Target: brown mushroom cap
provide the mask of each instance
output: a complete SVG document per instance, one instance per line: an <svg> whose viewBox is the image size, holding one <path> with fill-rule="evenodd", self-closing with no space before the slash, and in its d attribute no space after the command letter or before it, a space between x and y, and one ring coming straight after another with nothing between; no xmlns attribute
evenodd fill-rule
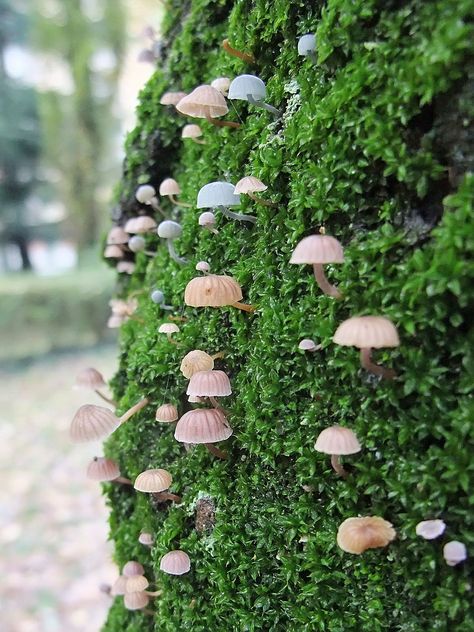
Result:
<svg viewBox="0 0 474 632"><path fill-rule="evenodd" d="M181 575L190 571L190 558L184 551L178 550L167 552L161 559L160 564L160 569L166 573L174 575Z"/></svg>
<svg viewBox="0 0 474 632"><path fill-rule="evenodd" d="M126 594L129 593L145 591L148 587L149 583L145 576L141 575L135 575L128 577L126 581L125 590Z"/></svg>
<svg viewBox="0 0 474 632"><path fill-rule="evenodd" d="M74 416L70 428L70 435L73 442L80 443L98 440L108 436L114 432L120 426L120 421L112 411L106 408L99 406L86 404L80 407Z"/></svg>
<svg viewBox="0 0 474 632"><path fill-rule="evenodd" d="M171 178L167 178L161 182L159 189L159 193L161 196L176 195L180 194L181 190L176 180Z"/></svg>
<svg viewBox="0 0 474 632"><path fill-rule="evenodd" d="M208 85L201 85L196 88L188 95L182 98L176 106L176 109L183 114L198 118L215 118L227 114L228 108L224 96L216 89Z"/></svg>
<svg viewBox="0 0 474 632"><path fill-rule="evenodd" d="M176 407L172 404L164 404L159 407L156 411L155 419L160 422L168 423L176 421L178 418L178 411Z"/></svg>
<svg viewBox="0 0 474 632"><path fill-rule="evenodd" d="M262 181L257 178L253 176L247 176L238 181L235 186L234 193L237 194L245 194L257 192L261 192L267 190L268 188Z"/></svg>
<svg viewBox="0 0 474 632"><path fill-rule="evenodd" d="M126 589L127 577L123 575L120 575L116 580L112 586L110 592L111 596L120 596L125 594Z"/></svg>
<svg viewBox="0 0 474 632"><path fill-rule="evenodd" d="M139 575L144 575L144 568L139 562L131 560L127 562L124 566L122 570L122 575L128 578L129 577Z"/></svg>
<svg viewBox="0 0 474 632"><path fill-rule="evenodd" d="M198 350L194 350L185 355L181 363L180 369L184 376L189 379L197 372L202 371L212 370L214 366L214 361L212 357L204 351Z"/></svg>
<svg viewBox="0 0 474 632"><path fill-rule="evenodd" d="M339 325L334 335L333 340L336 344L344 346L354 346L360 348L374 348L395 347L399 346L400 342L396 328L388 318L377 316L360 316L350 318Z"/></svg>
<svg viewBox="0 0 474 632"><path fill-rule="evenodd" d="M110 459L103 457L94 457L87 467L87 477L92 480L102 482L110 481L114 480L120 476L120 470L116 462Z"/></svg>
<svg viewBox="0 0 474 632"><path fill-rule="evenodd" d="M183 137L181 138L197 138L202 137L203 133L199 125L193 124L188 124L183 127L181 136Z"/></svg>
<svg viewBox="0 0 474 632"><path fill-rule="evenodd" d="M78 387L90 389L95 390L105 387L106 385L105 381L102 374L94 368L89 367L82 370L77 374L76 379L76 384Z"/></svg>
<svg viewBox="0 0 474 632"><path fill-rule="evenodd" d="M126 222L124 229L127 233L134 234L139 234L147 232L156 228L157 224L153 218L149 216L141 216L137 217L131 218Z"/></svg>
<svg viewBox="0 0 474 632"><path fill-rule="evenodd" d="M127 243L129 239L129 235L122 227L118 226L114 226L108 232L106 241L107 245L123 245Z"/></svg>
<svg viewBox="0 0 474 632"><path fill-rule="evenodd" d="M231 385L228 377L225 372L218 370L212 370L208 371L201 371L192 375L186 393L188 395L203 397L207 397L211 396L216 397L222 397L230 395L232 392Z"/></svg>
<svg viewBox="0 0 474 632"><path fill-rule="evenodd" d="M165 105L172 105L176 106L186 95L187 93L178 91L174 92L173 91L169 91L164 93L160 99L160 104Z"/></svg>
<svg viewBox="0 0 474 632"><path fill-rule="evenodd" d="M338 240L331 236L318 234L309 236L303 239L298 243L291 256L290 263L295 264L319 264L340 263L344 263L344 258L342 246Z"/></svg>
<svg viewBox="0 0 474 632"><path fill-rule="evenodd" d="M124 596L124 604L127 610L140 610L144 608L148 605L150 599L146 592L141 591L137 592L126 593Z"/></svg>
<svg viewBox="0 0 474 632"><path fill-rule="evenodd" d="M161 324L158 330L159 333L169 334L178 333L180 330L178 326L176 324L172 323L165 323Z"/></svg>
<svg viewBox="0 0 474 632"><path fill-rule="evenodd" d="M147 493L158 493L169 489L172 483L172 477L170 473L163 469L151 469L143 472L137 476L134 484L134 488L139 491Z"/></svg>
<svg viewBox="0 0 474 632"><path fill-rule="evenodd" d="M367 549L374 548L385 547L396 537L396 533L391 523L380 517L373 516L367 517L358 517L346 519L339 527L337 537L337 542L340 548L348 553L359 554L363 553Z"/></svg>
<svg viewBox="0 0 474 632"><path fill-rule="evenodd" d="M233 432L228 423L225 416L220 410L214 409L197 409L185 413L179 420L175 429L174 435L176 440L185 443L201 444L206 443L214 443L225 440L231 436Z"/></svg>
<svg viewBox="0 0 474 632"><path fill-rule="evenodd" d="M221 275L207 274L209 275L196 277L189 282L185 289L184 299L186 304L193 307L203 307L207 306L216 307L231 305L238 302L243 299L241 288L237 281L231 277L225 275Z"/></svg>
<svg viewBox="0 0 474 632"><path fill-rule="evenodd" d="M314 447L319 452L331 455L345 455L354 454L361 451L361 446L354 432L348 428L342 427L337 425L324 429L318 436Z"/></svg>

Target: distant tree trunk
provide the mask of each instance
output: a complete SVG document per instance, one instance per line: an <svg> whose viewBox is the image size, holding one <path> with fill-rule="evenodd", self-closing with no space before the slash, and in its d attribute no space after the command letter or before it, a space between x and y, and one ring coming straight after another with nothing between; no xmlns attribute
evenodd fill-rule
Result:
<svg viewBox="0 0 474 632"><path fill-rule="evenodd" d="M27 247L28 240L25 234L18 232L9 234L9 241L17 246L21 258L22 266L23 271L31 270L32 266Z"/></svg>

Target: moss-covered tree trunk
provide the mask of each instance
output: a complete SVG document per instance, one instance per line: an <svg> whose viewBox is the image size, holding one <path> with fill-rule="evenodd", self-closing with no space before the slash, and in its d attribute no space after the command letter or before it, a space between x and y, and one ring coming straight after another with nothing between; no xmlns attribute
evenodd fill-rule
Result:
<svg viewBox="0 0 474 632"><path fill-rule="evenodd" d="M123 295L142 289L138 313L144 324L130 320L121 331L121 366L114 383L121 411L145 394L153 403L111 436L105 452L119 461L123 475L133 479L146 468L167 468L175 478L171 490L184 498L182 504L154 504L148 496L123 486L107 486L117 564L138 559L163 593L154 603L155 615L125 611L122 598L116 598L104 629L108 632L166 631L221 632L239 631L414 632L429 630L467 632L474 629L469 561L450 568L443 559L443 544L458 539L474 552L472 478L473 295L472 128L468 126L472 105L472 0L329 0L320 3L301 0L170 0L164 27L164 60L141 94L138 125L129 136L120 203L122 221L144 208L133 197L138 183L158 185L166 176L176 178L191 209L174 208L166 197L160 202L170 217L180 221L184 231L175 248L191 262L183 267L173 262L156 235L148 239L157 256L136 255L136 274L122 283ZM216 460L200 445L187 452L173 437L173 425L155 422L154 409L165 402L177 403L181 415L192 407L185 395L187 381L178 369L183 355L195 348L226 355L215 364L230 375L234 394L225 400L234 434L226 443L229 460ZM242 101L230 102L228 118L242 122L240 129L218 129L203 121L189 119L158 103L165 90L187 90L222 76L232 78L241 73L255 73L267 83L268 101L284 111L281 120ZM394 381L380 380L360 369L358 349L334 345L332 338L341 321L361 313L388 316L398 327L402 346L378 352L376 360L398 371ZM278 206L264 207L242 195L241 211L257 216L256 226L218 217L218 235L199 228L196 194L208 181L225 180L234 183L246 175L255 175L269 186L265 196ZM243 287L245 301L258 307L253 315L230 308L192 308L184 306L184 290L199 260L208 261L214 273L233 275ZM330 267L329 277L344 293L341 301L320 293L309 266L288 265L297 241L323 228L343 244L346 262ZM389 546L357 555L343 552L336 544L337 528L347 517L381 515L395 526L397 537ZM345 459L348 478L337 477L327 457L314 450L315 439L324 428L337 424L353 429L362 444L362 452ZM159 571L161 555L178 547L191 555L191 571L180 578ZM417 522L438 517L448 524L444 536L429 542L414 534ZM314 31L317 39L316 63L297 55L297 37ZM173 313L185 318L173 345L156 329ZM255 55L254 66L226 54L219 44L226 37L237 48ZM200 123L205 145L180 139L184 123ZM174 312L163 312L148 296L152 289L161 288ZM203 497L215 506L215 519L195 520ZM307 354L297 348L301 338L312 338L321 349ZM137 542L141 529L155 534L152 551Z"/></svg>

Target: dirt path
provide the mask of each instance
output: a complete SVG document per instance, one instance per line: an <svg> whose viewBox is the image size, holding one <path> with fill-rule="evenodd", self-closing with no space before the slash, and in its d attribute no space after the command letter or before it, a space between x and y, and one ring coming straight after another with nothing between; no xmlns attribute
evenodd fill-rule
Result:
<svg viewBox="0 0 474 632"><path fill-rule="evenodd" d="M110 560L111 549L107 541L107 513L98 485L86 480L85 469L91 457L100 453L100 445L72 445L68 437L69 423L73 413L82 403L101 403L95 395L72 389L75 374L82 368L93 365L108 377L113 373L116 351L109 348L75 354L58 356L35 362L24 369L0 373L0 604L2 632L97 632L102 626L110 600L98 590L101 583L110 583L117 573Z"/></svg>

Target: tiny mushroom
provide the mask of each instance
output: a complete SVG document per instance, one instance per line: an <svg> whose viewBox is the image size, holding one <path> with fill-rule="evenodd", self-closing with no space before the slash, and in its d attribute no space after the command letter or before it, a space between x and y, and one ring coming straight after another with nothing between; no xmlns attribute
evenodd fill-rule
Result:
<svg viewBox="0 0 474 632"><path fill-rule="evenodd" d="M255 59L253 55L248 53L242 52L235 48L231 46L228 39L224 39L222 43L222 47L228 54L236 57L250 64L255 64Z"/></svg>
<svg viewBox="0 0 474 632"><path fill-rule="evenodd" d="M192 350L183 359L180 366L180 370L185 377L190 379L196 372L212 370L214 366L214 358L205 352L200 350Z"/></svg>
<svg viewBox="0 0 474 632"><path fill-rule="evenodd" d="M234 193L235 186L231 183L219 181L215 181L207 184L202 187L198 193L197 202L197 208L218 208L222 213L226 217L240 221L245 221L255 223L256 219L254 216L235 213L229 210L230 206L240 206L240 196Z"/></svg>
<svg viewBox="0 0 474 632"><path fill-rule="evenodd" d="M116 245L107 245L104 250L103 254L104 258L116 259L120 259L124 256L124 252L122 248L120 246Z"/></svg>
<svg viewBox="0 0 474 632"><path fill-rule="evenodd" d="M203 134L201 129L199 125L195 124L188 124L183 127L181 136L183 139L190 138L194 143L201 144L206 144L205 140L200 140L200 138Z"/></svg>
<svg viewBox="0 0 474 632"><path fill-rule="evenodd" d="M118 273L129 274L129 275L133 274L133 273L135 269L135 263L131 261L119 261L116 267L116 269Z"/></svg>
<svg viewBox="0 0 474 632"><path fill-rule="evenodd" d="M140 252L145 250L146 244L145 240L142 236L136 235L135 235L130 238L128 242L128 246L131 251L135 253Z"/></svg>
<svg viewBox="0 0 474 632"><path fill-rule="evenodd" d="M181 497L175 494L169 493L168 490L172 483L172 477L170 473L163 469L151 469L143 472L138 475L134 483L134 488L138 491L151 494L158 502L164 502L168 500L176 502L181 502Z"/></svg>
<svg viewBox="0 0 474 632"><path fill-rule="evenodd" d="M123 323L126 322L127 319L123 317L118 315L112 314L107 321L107 326L108 328L113 329L120 328Z"/></svg>
<svg viewBox="0 0 474 632"><path fill-rule="evenodd" d="M333 237L323 234L318 235L310 235L299 242L293 252L290 261L291 264L309 264L313 265L314 276L319 287L326 294L335 298L342 298L342 295L338 289L329 283L325 275L323 266L332 263L344 263L343 249L339 241Z"/></svg>
<svg viewBox="0 0 474 632"><path fill-rule="evenodd" d="M333 426L323 430L318 436L314 447L316 451L331 455L331 464L336 473L345 478L348 474L340 462L340 456L354 454L361 451L361 447L357 438L354 432L348 428L337 426Z"/></svg>
<svg viewBox="0 0 474 632"><path fill-rule="evenodd" d="M298 43L298 55L310 58L316 64L316 38L313 33L309 33L304 35L299 38Z"/></svg>
<svg viewBox="0 0 474 632"><path fill-rule="evenodd" d="M173 333L178 333L180 330L178 326L176 324L172 323L162 323L158 329L158 332L161 333L166 334L169 342L176 344L176 342L172 337Z"/></svg>
<svg viewBox="0 0 474 632"><path fill-rule="evenodd" d="M186 393L188 396L207 397L216 409L222 409L215 397L223 397L231 395L232 391L229 379L226 373L220 370L206 370L195 373L191 376Z"/></svg>
<svg viewBox="0 0 474 632"><path fill-rule="evenodd" d="M228 127L237 128L241 125L235 122L218 120L218 118L228 113L228 107L224 97L218 90L208 85L200 85L189 94L179 101L175 108L180 112L192 117L205 119L212 124L219 127Z"/></svg>
<svg viewBox="0 0 474 632"><path fill-rule="evenodd" d="M165 105L169 105L176 106L183 98L188 95L184 92L180 91L168 91L163 94L160 99L160 104Z"/></svg>
<svg viewBox="0 0 474 632"><path fill-rule="evenodd" d="M160 561L160 570L168 574L175 575L182 575L190 571L190 558L184 551L178 550L173 551L170 551L163 556Z"/></svg>
<svg viewBox="0 0 474 632"><path fill-rule="evenodd" d="M111 435L121 424L126 422L129 418L148 404L148 399L145 397L118 418L111 410L103 407L87 404L80 407L74 416L70 428L70 435L73 442L80 443L94 441Z"/></svg>
<svg viewBox="0 0 474 632"><path fill-rule="evenodd" d="M141 532L138 538L138 541L145 546L149 547L153 547L152 546L154 542L154 539L151 533L145 532Z"/></svg>
<svg viewBox="0 0 474 632"><path fill-rule="evenodd" d="M138 592L124 593L124 604L126 609L131 611L140 610L144 609L149 603L150 599L145 591L140 591Z"/></svg>
<svg viewBox="0 0 474 632"><path fill-rule="evenodd" d="M434 539L438 537L444 533L446 526L445 521L438 519L433 520L427 520L419 522L416 526L415 530L417 535L425 539L430 540Z"/></svg>
<svg viewBox="0 0 474 632"><path fill-rule="evenodd" d="M140 186L136 189L135 196L137 201L143 204L151 206L155 210L163 212L159 205L158 200L155 188L151 185L145 184Z"/></svg>
<svg viewBox="0 0 474 632"><path fill-rule="evenodd" d="M171 220L165 220L158 225L157 232L159 237L166 239L168 250L172 259L181 265L185 265L188 261L184 258L179 257L174 247L173 241L181 236L182 232L182 228L180 224Z"/></svg>
<svg viewBox="0 0 474 632"><path fill-rule="evenodd" d="M178 410L174 404L166 403L168 404L164 404L157 408L155 416L155 419L160 422L166 423L170 423L178 420Z"/></svg>
<svg viewBox="0 0 474 632"><path fill-rule="evenodd" d="M140 574L141 575L133 575L127 578L125 588L125 593L132 593L145 591L149 587L149 582L145 576Z"/></svg>
<svg viewBox="0 0 474 632"><path fill-rule="evenodd" d="M218 230L215 228L216 220L215 216L213 212L207 211L209 212L204 212L199 215L198 221L199 225L204 228L215 234L218 234Z"/></svg>
<svg viewBox="0 0 474 632"><path fill-rule="evenodd" d="M129 234L120 226L115 226L110 229L107 235L106 241L107 245L123 245L127 243L129 238Z"/></svg>
<svg viewBox="0 0 474 632"><path fill-rule="evenodd" d="M227 96L229 88L231 81L229 78L225 77L220 77L213 80L210 85L214 88L216 89L224 95L222 96Z"/></svg>
<svg viewBox="0 0 474 632"><path fill-rule="evenodd" d="M87 467L87 477L92 480L100 482L112 482L122 484L130 485L132 484L130 480L121 476L120 470L116 462L110 459L103 457L94 457Z"/></svg>
<svg viewBox="0 0 474 632"><path fill-rule="evenodd" d="M453 540L445 544L443 548L443 556L448 566L454 566L466 560L467 558L467 551L466 546L462 542Z"/></svg>
<svg viewBox="0 0 474 632"><path fill-rule="evenodd" d="M180 194L181 190L177 181L172 178L167 178L161 182L159 189L159 194L162 196L168 196L171 202L176 205L182 207L191 208L191 205L183 202L178 201L175 196Z"/></svg>
<svg viewBox="0 0 474 632"><path fill-rule="evenodd" d="M260 107L268 111L278 118L282 116L282 112L264 101L266 97L266 87L264 82L259 78L253 75L244 74L236 77L230 84L228 96L229 100L243 100L248 102L252 105Z"/></svg>
<svg viewBox="0 0 474 632"><path fill-rule="evenodd" d="M127 581L128 578L124 575L120 575L116 580L112 586L110 591L110 595L113 596L121 596L125 594L126 585Z"/></svg>
<svg viewBox="0 0 474 632"><path fill-rule="evenodd" d="M377 316L360 316L358 317L353 317L343 322L336 331L333 340L336 344L344 346L357 346L360 350L360 358L361 366L371 373L387 379L393 379L397 374L392 370L379 365L374 364L371 359L372 348L398 347L400 343L397 331L393 323L388 318Z"/></svg>
<svg viewBox="0 0 474 632"><path fill-rule="evenodd" d="M367 517L355 517L346 519L339 527L337 535L337 544L343 551L354 554L360 554L368 549L375 548L385 547L396 537L396 533L391 523L380 517L373 516Z"/></svg>
<svg viewBox="0 0 474 632"><path fill-rule="evenodd" d="M149 216L144 215L131 218L127 221L124 228L127 233L134 234L143 234L151 231L156 229L157 225L155 220Z"/></svg>
<svg viewBox="0 0 474 632"><path fill-rule="evenodd" d="M116 402L105 395L99 390L106 386L106 383L102 374L96 369L91 366L80 371L76 376L76 385L78 388L91 389L106 402L116 407Z"/></svg>
<svg viewBox="0 0 474 632"><path fill-rule="evenodd" d="M200 261L196 264L195 268L196 270L201 272L205 274L209 273L211 269L209 263L205 261Z"/></svg>
<svg viewBox="0 0 474 632"><path fill-rule="evenodd" d="M150 296L152 301L163 309L166 310L171 310L174 308L173 307L164 303L165 299L164 293L160 290L158 289L154 289L156 290L153 290Z"/></svg>
<svg viewBox="0 0 474 632"><path fill-rule="evenodd" d="M278 206L275 204L265 200L255 195L256 192L262 192L268 189L267 185L257 178L253 176L246 176L237 182L235 186L234 193L248 195L251 199L260 204L271 207Z"/></svg>
<svg viewBox="0 0 474 632"><path fill-rule="evenodd" d="M193 307L216 307L231 306L247 312L252 312L256 309L251 305L241 303L242 298L242 291L238 282L231 277L224 275L207 274L207 275L193 278L186 286L184 298L186 305Z"/></svg>
<svg viewBox="0 0 474 632"><path fill-rule="evenodd" d="M127 562L124 566L122 570L122 575L126 577L130 577L144 574L144 567L137 561L132 560Z"/></svg>
<svg viewBox="0 0 474 632"><path fill-rule="evenodd" d="M303 351L314 352L321 349L321 345L319 344L317 345L314 340L310 339L302 339L299 343L297 348Z"/></svg>
<svg viewBox="0 0 474 632"><path fill-rule="evenodd" d="M175 429L174 437L178 441L187 444L204 444L208 451L219 458L226 459L227 455L213 444L227 439L231 436L233 432L223 412L217 409L196 409L187 412L180 418Z"/></svg>

